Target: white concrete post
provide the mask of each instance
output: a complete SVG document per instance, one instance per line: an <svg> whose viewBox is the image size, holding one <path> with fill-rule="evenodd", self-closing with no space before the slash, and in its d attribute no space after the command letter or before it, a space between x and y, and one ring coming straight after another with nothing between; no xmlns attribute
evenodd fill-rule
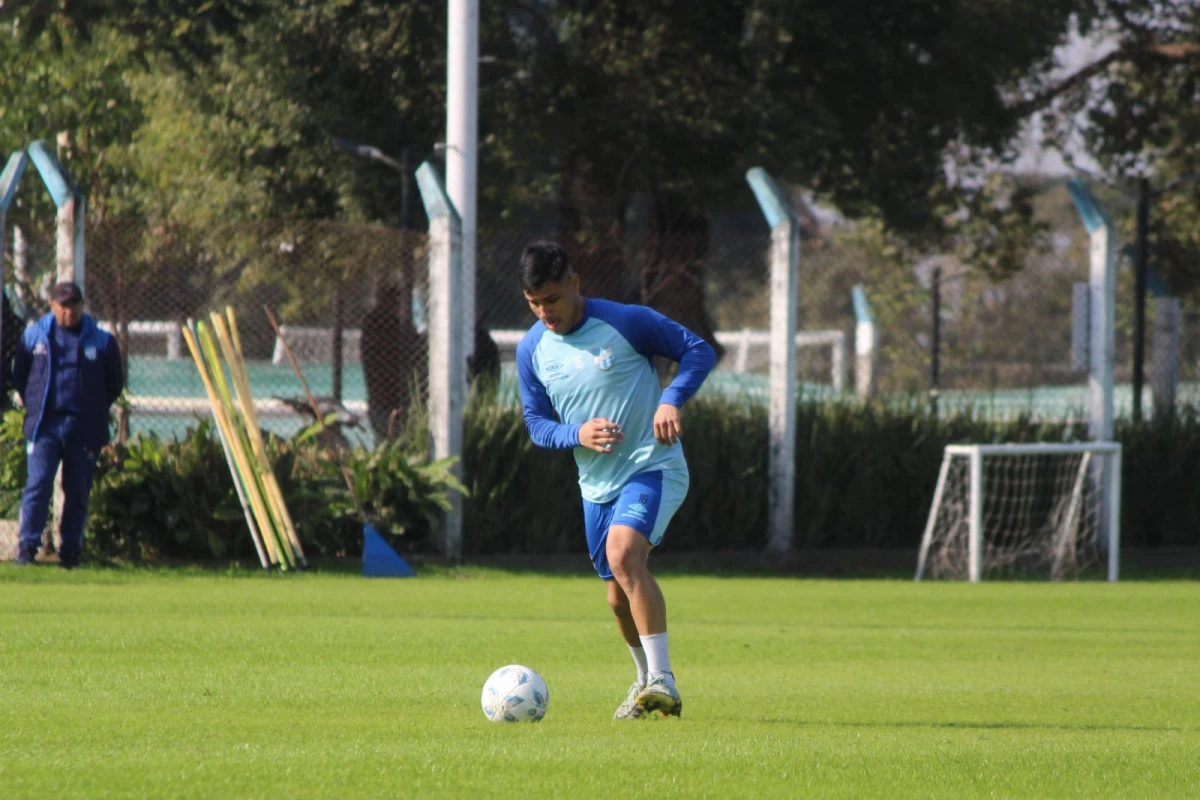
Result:
<svg viewBox="0 0 1200 800"><path fill-rule="evenodd" d="M756 167L749 170L746 176L771 230L770 325L771 336L769 348L769 535L767 549L774 553L784 553L791 549L794 526L795 451L796 425L796 365L795 342L797 326L799 254L799 224L790 202L764 169Z"/></svg>
<svg viewBox="0 0 1200 800"><path fill-rule="evenodd" d="M39 140L31 144L27 149L29 155L51 195L56 207L56 281L75 281L84 291L85 300L87 296L85 281L85 251L86 205L85 200L68 173L44 141Z"/></svg>
<svg viewBox="0 0 1200 800"><path fill-rule="evenodd" d="M1088 362L1089 434L1092 441L1107 442L1112 440L1114 411L1113 393L1115 336L1115 232L1111 222L1085 185L1073 177L1068 183L1068 188L1089 236L1088 331ZM1104 495L1105 507L1110 510L1119 503L1119 498L1111 496L1112 487L1117 486L1109 472L1112 466L1109 459L1100 459L1093 477L1093 483ZM1109 513L1100 516L1101 540L1111 547L1116 534L1110 523L1113 515Z"/></svg>
<svg viewBox="0 0 1200 800"><path fill-rule="evenodd" d="M466 397L466 365L463 344L461 276L462 272L461 221L435 169L426 161L416 172L417 182L429 220L429 267L428 324L429 358L429 421L434 459L458 457L453 474L462 479L463 415ZM444 515L444 555L456 561L461 557L463 512L461 495L451 492L451 510Z"/></svg>
<svg viewBox="0 0 1200 800"><path fill-rule="evenodd" d="M871 315L864 288L860 285L855 285L852 289L852 298L856 320L855 337L855 394L861 400L867 400L873 392L873 371L875 351L875 325Z"/></svg>
<svg viewBox="0 0 1200 800"><path fill-rule="evenodd" d="M446 191L461 220L462 258L461 283L464 358L473 354L476 311L476 244L478 104L479 22L478 0L448 0L448 18L446 164Z"/></svg>

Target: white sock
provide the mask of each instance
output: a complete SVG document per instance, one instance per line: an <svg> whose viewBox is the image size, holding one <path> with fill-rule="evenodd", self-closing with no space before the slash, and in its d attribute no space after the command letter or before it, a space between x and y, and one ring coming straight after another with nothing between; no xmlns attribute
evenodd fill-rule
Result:
<svg viewBox="0 0 1200 800"><path fill-rule="evenodd" d="M647 660L647 667L651 679L665 673L672 674L668 651L668 634L664 632L647 636L640 636Z"/></svg>
<svg viewBox="0 0 1200 800"><path fill-rule="evenodd" d="M629 650L636 666L637 670L637 682L643 686L647 683L648 673L648 663L645 649L642 647L637 647L629 646Z"/></svg>

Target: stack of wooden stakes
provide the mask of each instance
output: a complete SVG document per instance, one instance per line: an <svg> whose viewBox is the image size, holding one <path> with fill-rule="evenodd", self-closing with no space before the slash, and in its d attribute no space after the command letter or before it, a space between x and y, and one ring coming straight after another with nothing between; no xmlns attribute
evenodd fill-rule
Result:
<svg viewBox="0 0 1200 800"><path fill-rule="evenodd" d="M215 311L210 315L212 330L202 321L189 321L181 330L205 386L230 470L257 553L264 568L276 567L284 571L308 565L267 454L245 367L235 313L232 307L227 307L223 315ZM226 367L230 380L226 380Z"/></svg>

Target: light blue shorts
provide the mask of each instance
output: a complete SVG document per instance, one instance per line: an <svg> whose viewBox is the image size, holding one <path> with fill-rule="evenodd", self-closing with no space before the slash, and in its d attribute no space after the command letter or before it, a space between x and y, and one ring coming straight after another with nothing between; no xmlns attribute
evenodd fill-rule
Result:
<svg viewBox="0 0 1200 800"><path fill-rule="evenodd" d="M606 503L583 501L586 536L590 556L599 577L607 581L614 578L607 559L606 547L609 528L614 525L629 526L645 536L652 546L658 546L670 521L685 499L689 484L689 475L686 470L673 469L648 471L634 476L622 489L617 497Z"/></svg>

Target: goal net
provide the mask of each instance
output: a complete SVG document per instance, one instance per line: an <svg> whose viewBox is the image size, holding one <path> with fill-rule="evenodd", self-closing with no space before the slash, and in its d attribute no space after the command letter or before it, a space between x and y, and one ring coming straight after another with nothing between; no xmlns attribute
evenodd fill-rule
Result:
<svg viewBox="0 0 1200 800"><path fill-rule="evenodd" d="M985 576L1039 576L1057 580L1074 577L1106 562L1109 581L1117 580L1119 538L1120 444L1108 442L1070 444L947 445L919 553L916 579L968 579L975 583Z"/></svg>

